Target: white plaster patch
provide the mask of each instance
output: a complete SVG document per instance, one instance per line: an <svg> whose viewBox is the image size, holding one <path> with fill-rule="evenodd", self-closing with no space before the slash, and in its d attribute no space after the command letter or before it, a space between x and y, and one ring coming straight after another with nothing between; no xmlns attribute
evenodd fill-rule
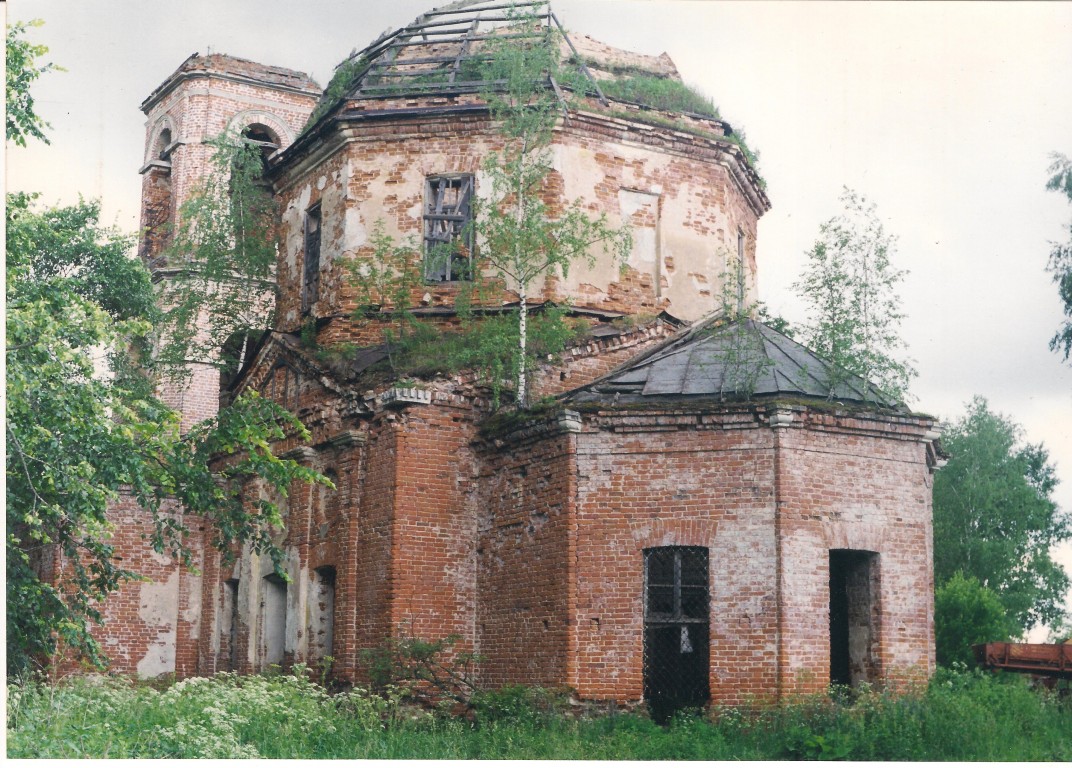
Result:
<svg viewBox="0 0 1072 768"><path fill-rule="evenodd" d="M346 208L344 215L344 234L343 241L345 250L356 250L365 245L368 241L368 233L363 221L360 210L356 208Z"/></svg>
<svg viewBox="0 0 1072 768"><path fill-rule="evenodd" d="M178 608L178 597L179 575L174 571L165 583L154 582L142 584L139 596L139 616L147 625L161 628L156 638L149 646L145 655L138 663L136 669L140 677L152 677L175 671L176 630L174 618Z"/></svg>
<svg viewBox="0 0 1072 768"><path fill-rule="evenodd" d="M173 572L166 582L148 582L141 585L139 597L139 617L147 624L151 626L158 626L173 625L173 617L177 614L178 602L178 587L179 577L177 572Z"/></svg>
<svg viewBox="0 0 1072 768"><path fill-rule="evenodd" d="M139 677L148 678L156 677L162 674L174 673L175 669L176 632L173 627L160 633L156 639L150 645L145 656L138 663L136 669Z"/></svg>

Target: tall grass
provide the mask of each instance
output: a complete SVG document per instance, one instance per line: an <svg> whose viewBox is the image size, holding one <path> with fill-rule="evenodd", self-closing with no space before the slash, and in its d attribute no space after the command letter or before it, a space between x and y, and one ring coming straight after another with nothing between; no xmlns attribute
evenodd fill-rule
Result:
<svg viewBox="0 0 1072 768"><path fill-rule="evenodd" d="M402 758L503 759L787 759L918 760L1072 760L1072 702L1028 687L1023 679L960 671L940 671L925 692L914 695L894 695L865 690L853 694L810 697L773 709L712 711L709 716L680 716L664 728L637 714L570 717L546 694L514 688L479 700L474 721L423 712L406 706L397 690L377 697L359 689L333 697L301 675L239 677L232 675L182 681L162 690L109 678L79 678L54 687L38 682L8 685L8 756L20 758Z"/></svg>

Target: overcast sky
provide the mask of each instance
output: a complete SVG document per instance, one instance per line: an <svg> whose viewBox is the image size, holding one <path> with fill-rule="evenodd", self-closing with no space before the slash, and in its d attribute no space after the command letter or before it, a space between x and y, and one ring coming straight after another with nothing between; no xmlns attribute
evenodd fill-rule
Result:
<svg viewBox="0 0 1072 768"><path fill-rule="evenodd" d="M775 313L800 321L804 311L790 289L822 222L837 213L841 187L851 186L874 202L888 230L899 237L895 264L911 272L901 288L907 318L902 330L920 375L913 387L915 409L954 419L975 393L1024 426L1027 440L1045 443L1063 481L1055 494L1063 508L1072 509L1072 369L1046 348L1062 316L1056 289L1045 269L1050 241L1067 239L1072 205L1044 187L1049 152L1072 152L1072 3L718 3L701 0L554 0L553 6L565 26L617 46L652 54L668 52L685 79L712 97L729 123L745 130L760 159L773 209L759 221L758 254L760 295ZM30 36L51 48L50 58L69 71L46 75L34 88L39 113L52 124L50 147L7 148L8 188L41 191L45 202L75 202L79 194L102 199L106 220L130 231L137 229L144 134L140 102L192 52L220 52L304 71L326 85L335 64L383 31L406 24L438 0L186 0L164 3L141 0L8 0L9 22L41 18L47 23ZM1061 557L1072 566L1072 546Z"/></svg>

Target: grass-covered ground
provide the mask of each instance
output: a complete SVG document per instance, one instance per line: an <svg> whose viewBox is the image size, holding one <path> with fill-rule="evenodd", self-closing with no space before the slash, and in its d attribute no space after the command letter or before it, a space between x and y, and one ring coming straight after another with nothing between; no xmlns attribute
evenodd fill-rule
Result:
<svg viewBox="0 0 1072 768"><path fill-rule="evenodd" d="M55 687L42 684L8 684L8 756L20 758L333 758L729 759L975 760L1072 761L1072 701L1029 688L1023 679L972 672L939 671L929 687L919 694L896 696L864 691L851 700L817 696L778 708L748 713L735 709L677 719L664 729L641 716L623 714L580 717L563 714L540 692L516 690L488 696L477 710L474 721L422 713L398 702L357 691L333 696L301 676L241 677L227 675L179 682L163 690L106 678L71 680Z"/></svg>

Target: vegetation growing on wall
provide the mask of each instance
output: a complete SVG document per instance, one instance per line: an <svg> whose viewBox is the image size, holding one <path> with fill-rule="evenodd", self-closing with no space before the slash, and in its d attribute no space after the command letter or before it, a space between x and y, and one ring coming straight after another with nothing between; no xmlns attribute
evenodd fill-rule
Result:
<svg viewBox="0 0 1072 768"><path fill-rule="evenodd" d="M561 211L551 212L543 196L543 189L552 170L550 143L562 106L555 92L545 87L548 77L569 85L570 73L560 66L558 39L549 29L542 38L520 42L498 39L489 42L484 80L497 85L486 93L493 117L498 121L506 141L504 149L488 156L483 166L491 188L475 205L481 246L477 269L494 275L519 296L515 389L519 407L528 404L528 373L535 361L528 347L528 300L536 281L556 272L566 275L576 259L595 265L594 247L601 246L615 262L623 263L632 244L628 230L611 228L604 213L594 219L578 202L566 203ZM518 18L519 27L537 26L533 19Z"/></svg>
<svg viewBox="0 0 1072 768"><path fill-rule="evenodd" d="M228 340L272 327L276 300L276 277L278 205L263 180L264 164L261 148L237 135L223 134L206 142L213 152L212 167L183 203L179 212L179 225L166 254L170 275L160 285L159 301L164 314L158 326L158 367L173 379L188 376L191 362L223 368L236 368Z"/></svg>
<svg viewBox="0 0 1072 768"><path fill-rule="evenodd" d="M355 79L368 65L368 61L362 57L354 57L339 64L321 98L305 123L303 131L314 125L323 117L335 108L344 97Z"/></svg>
<svg viewBox="0 0 1072 768"><path fill-rule="evenodd" d="M608 98L636 103L657 109L676 112L690 112L720 120L719 110L711 98L694 88L674 79L642 74L631 75L599 81L600 88Z"/></svg>

